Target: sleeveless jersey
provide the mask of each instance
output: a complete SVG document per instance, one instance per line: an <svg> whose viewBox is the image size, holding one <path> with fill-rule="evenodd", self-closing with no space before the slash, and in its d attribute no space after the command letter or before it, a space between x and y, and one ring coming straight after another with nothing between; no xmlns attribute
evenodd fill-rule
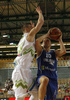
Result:
<svg viewBox="0 0 70 100"><path fill-rule="evenodd" d="M34 57L35 51L34 42L28 42L26 38L28 33L25 33L21 39L18 44L17 53L18 56L15 58L14 63L14 64L24 66L22 67L27 68L31 67L32 61Z"/></svg>
<svg viewBox="0 0 70 100"><path fill-rule="evenodd" d="M19 100L21 99L28 94L27 91L31 86L33 79L32 73L30 69L31 65L32 65L32 61L34 57L35 51L34 42L28 42L27 39L27 34L29 33L25 33L19 42L17 50L18 53L16 54L19 55L15 58L14 62L16 66L15 67L15 68L12 73L13 88L13 89L15 92L15 97L18 98L19 98Z"/></svg>
<svg viewBox="0 0 70 100"><path fill-rule="evenodd" d="M44 75L48 77L49 78L57 80L57 60L55 54L55 52L54 51L46 52L44 49L41 54L37 59L38 69L37 75L39 78L40 75Z"/></svg>

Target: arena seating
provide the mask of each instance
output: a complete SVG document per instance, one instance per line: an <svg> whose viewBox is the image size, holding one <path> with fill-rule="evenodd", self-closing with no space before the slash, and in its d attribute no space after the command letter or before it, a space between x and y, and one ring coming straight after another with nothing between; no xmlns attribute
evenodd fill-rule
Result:
<svg viewBox="0 0 70 100"><path fill-rule="evenodd" d="M57 98L59 98L63 99L65 95L66 96L70 96L70 78L58 78L58 93ZM13 58L12 60L8 59L10 60L5 59L7 60L3 60L1 61L0 59L0 69L3 69L1 70L6 69L11 70L11 73L13 71L14 67L15 67L13 63ZM58 63L58 68L69 68L70 66L70 60L59 59L57 65ZM37 69L37 63L35 58L33 61L32 67L31 65L31 70L34 72L32 73L36 73ZM0 93L0 98L5 97L14 97L14 95L12 95L5 93L1 93L1 90ZM10 73L9 71L8 75ZM37 74L33 75L35 76ZM66 74L67 74L67 73L66 72Z"/></svg>

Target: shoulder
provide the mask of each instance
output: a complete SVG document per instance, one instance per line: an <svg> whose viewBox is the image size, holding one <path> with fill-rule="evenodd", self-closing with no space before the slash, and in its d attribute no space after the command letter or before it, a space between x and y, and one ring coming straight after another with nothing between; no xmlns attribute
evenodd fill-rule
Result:
<svg viewBox="0 0 70 100"><path fill-rule="evenodd" d="M58 59L58 57L56 55L56 50L52 50L51 53L53 58Z"/></svg>
<svg viewBox="0 0 70 100"><path fill-rule="evenodd" d="M24 33L24 37L25 41L31 44L33 44L31 43L35 44L35 39L34 37L32 42L31 39L33 38L29 36L29 33Z"/></svg>
<svg viewBox="0 0 70 100"><path fill-rule="evenodd" d="M52 50L49 52L54 53L55 53L55 50Z"/></svg>
<svg viewBox="0 0 70 100"><path fill-rule="evenodd" d="M42 57L43 53L44 55L44 51L43 49L41 53L38 57L37 55L37 59L41 57Z"/></svg>
<svg viewBox="0 0 70 100"><path fill-rule="evenodd" d="M56 53L55 50L51 50L50 53L51 55L52 53L52 56L56 57Z"/></svg>

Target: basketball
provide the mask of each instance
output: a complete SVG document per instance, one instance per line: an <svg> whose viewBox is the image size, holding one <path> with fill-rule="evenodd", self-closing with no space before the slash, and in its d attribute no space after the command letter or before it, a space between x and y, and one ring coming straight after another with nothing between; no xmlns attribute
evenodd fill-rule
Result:
<svg viewBox="0 0 70 100"><path fill-rule="evenodd" d="M62 33L60 29L56 27L52 28L50 30L50 38L54 40L56 40L60 37Z"/></svg>

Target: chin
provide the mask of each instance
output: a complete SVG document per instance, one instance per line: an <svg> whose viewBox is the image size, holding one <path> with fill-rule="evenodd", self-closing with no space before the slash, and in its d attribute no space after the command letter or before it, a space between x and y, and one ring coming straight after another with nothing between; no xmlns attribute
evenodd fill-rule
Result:
<svg viewBox="0 0 70 100"><path fill-rule="evenodd" d="M50 46L44 46L45 50L46 49Z"/></svg>

